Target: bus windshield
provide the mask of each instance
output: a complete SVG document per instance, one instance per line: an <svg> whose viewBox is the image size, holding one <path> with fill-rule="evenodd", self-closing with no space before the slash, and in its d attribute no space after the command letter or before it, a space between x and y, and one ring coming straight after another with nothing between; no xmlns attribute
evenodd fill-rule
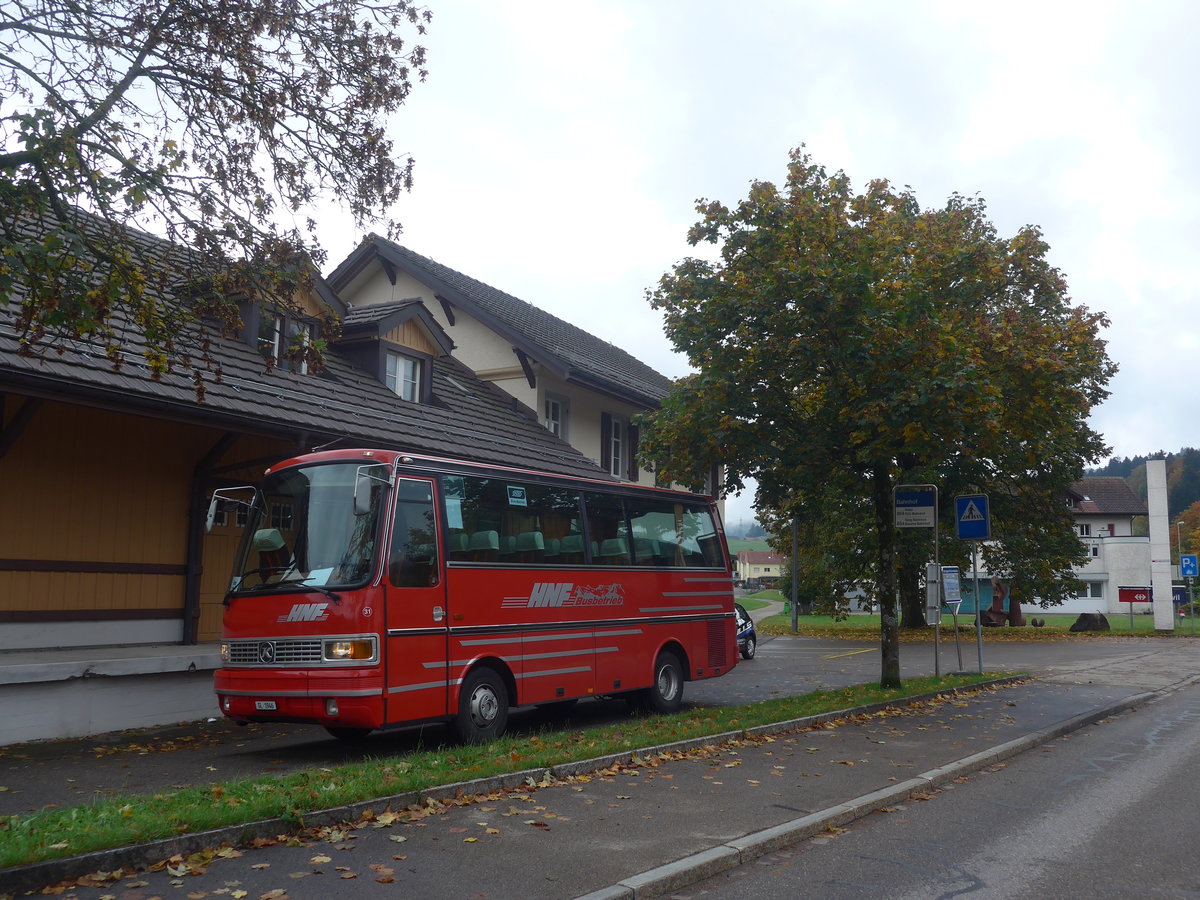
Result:
<svg viewBox="0 0 1200 900"><path fill-rule="evenodd" d="M382 506L389 477L389 467L377 464L364 466L357 462L292 467L265 477L250 513L238 552L230 586L230 593L259 592L307 587L317 590L358 586L368 581L374 570ZM359 490L359 510L355 511L355 482Z"/></svg>

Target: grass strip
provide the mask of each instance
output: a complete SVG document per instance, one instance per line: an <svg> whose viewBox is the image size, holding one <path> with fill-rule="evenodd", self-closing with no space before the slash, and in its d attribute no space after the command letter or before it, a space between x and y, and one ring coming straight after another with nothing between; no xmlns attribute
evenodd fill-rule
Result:
<svg viewBox="0 0 1200 900"><path fill-rule="evenodd" d="M872 683L733 707L707 707L659 717L636 717L614 724L582 730L548 730L532 735L508 736L484 745L460 745L413 752L401 758L367 759L334 767L323 767L280 776L261 776L214 784L186 786L173 792L104 798L85 805L50 808L29 814L0 818L0 869L280 817L298 824L308 812L408 793L468 780L557 765L877 703L897 701L927 693L969 686L1003 677L1005 672L910 678L899 688L884 689Z"/></svg>

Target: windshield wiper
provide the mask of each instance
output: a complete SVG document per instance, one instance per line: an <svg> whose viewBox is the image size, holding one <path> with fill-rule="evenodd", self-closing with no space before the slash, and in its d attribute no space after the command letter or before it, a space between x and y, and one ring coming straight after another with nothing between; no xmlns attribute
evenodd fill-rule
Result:
<svg viewBox="0 0 1200 900"><path fill-rule="evenodd" d="M292 587L321 593L338 603L341 602L340 594L322 586L309 583L301 579L299 580L283 580L272 583L266 586L273 588L280 587Z"/></svg>

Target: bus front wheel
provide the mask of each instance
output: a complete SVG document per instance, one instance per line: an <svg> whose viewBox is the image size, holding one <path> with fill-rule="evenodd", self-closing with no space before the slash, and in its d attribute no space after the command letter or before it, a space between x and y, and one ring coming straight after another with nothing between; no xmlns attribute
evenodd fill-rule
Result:
<svg viewBox="0 0 1200 900"><path fill-rule="evenodd" d="M665 650L656 660L654 672L654 683L642 693L643 706L649 711L663 714L677 712L682 704L684 677L683 667L676 654Z"/></svg>
<svg viewBox="0 0 1200 900"><path fill-rule="evenodd" d="M482 743L494 739L504 732L509 712L509 700L507 687L504 678L496 671L487 667L481 667L474 670L463 683L460 694L458 713L454 720L454 729L461 741L468 743Z"/></svg>

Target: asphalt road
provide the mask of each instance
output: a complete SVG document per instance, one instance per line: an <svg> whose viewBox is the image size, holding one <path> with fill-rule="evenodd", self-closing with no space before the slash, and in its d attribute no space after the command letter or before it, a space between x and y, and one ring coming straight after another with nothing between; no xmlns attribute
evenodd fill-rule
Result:
<svg viewBox="0 0 1200 900"><path fill-rule="evenodd" d="M0 748L0 815L31 812L49 805L73 805L125 793L153 793L176 785L217 783L235 778L340 764L367 757L401 757L415 749L440 746L453 740L448 728L440 725L376 734L356 745L339 742L318 727L291 725L238 726L225 718L175 727L130 731L84 739L41 742ZM879 644L793 637L763 638L754 660L742 662L724 677L686 684L685 707L733 705L874 681L880 675ZM1176 640L1145 638L985 644L983 662L986 671L1028 671L1050 680L1086 685L1091 670L1103 666L1105 679L1112 681L1115 661L1125 661L1140 685L1154 684L1154 660ZM560 723L563 728L577 728L623 720L628 708L622 700L593 700L581 702L557 723L535 709L514 712L509 729L529 732ZM902 678L934 674L933 644L905 643L901 649ZM940 651L942 673L958 668L953 642L943 641ZM964 642L964 661L968 670L978 669L977 650ZM1177 679L1168 665L1158 678L1162 685Z"/></svg>
<svg viewBox="0 0 1200 900"><path fill-rule="evenodd" d="M852 823L844 831L812 839L672 894L677 898L792 900L797 898L920 900L969 896L999 900L1091 900L1102 897L1194 898L1200 894L1200 829L1196 828L1200 791L1200 686L1192 685L1095 727L1083 729L946 787L928 798L904 803Z"/></svg>

